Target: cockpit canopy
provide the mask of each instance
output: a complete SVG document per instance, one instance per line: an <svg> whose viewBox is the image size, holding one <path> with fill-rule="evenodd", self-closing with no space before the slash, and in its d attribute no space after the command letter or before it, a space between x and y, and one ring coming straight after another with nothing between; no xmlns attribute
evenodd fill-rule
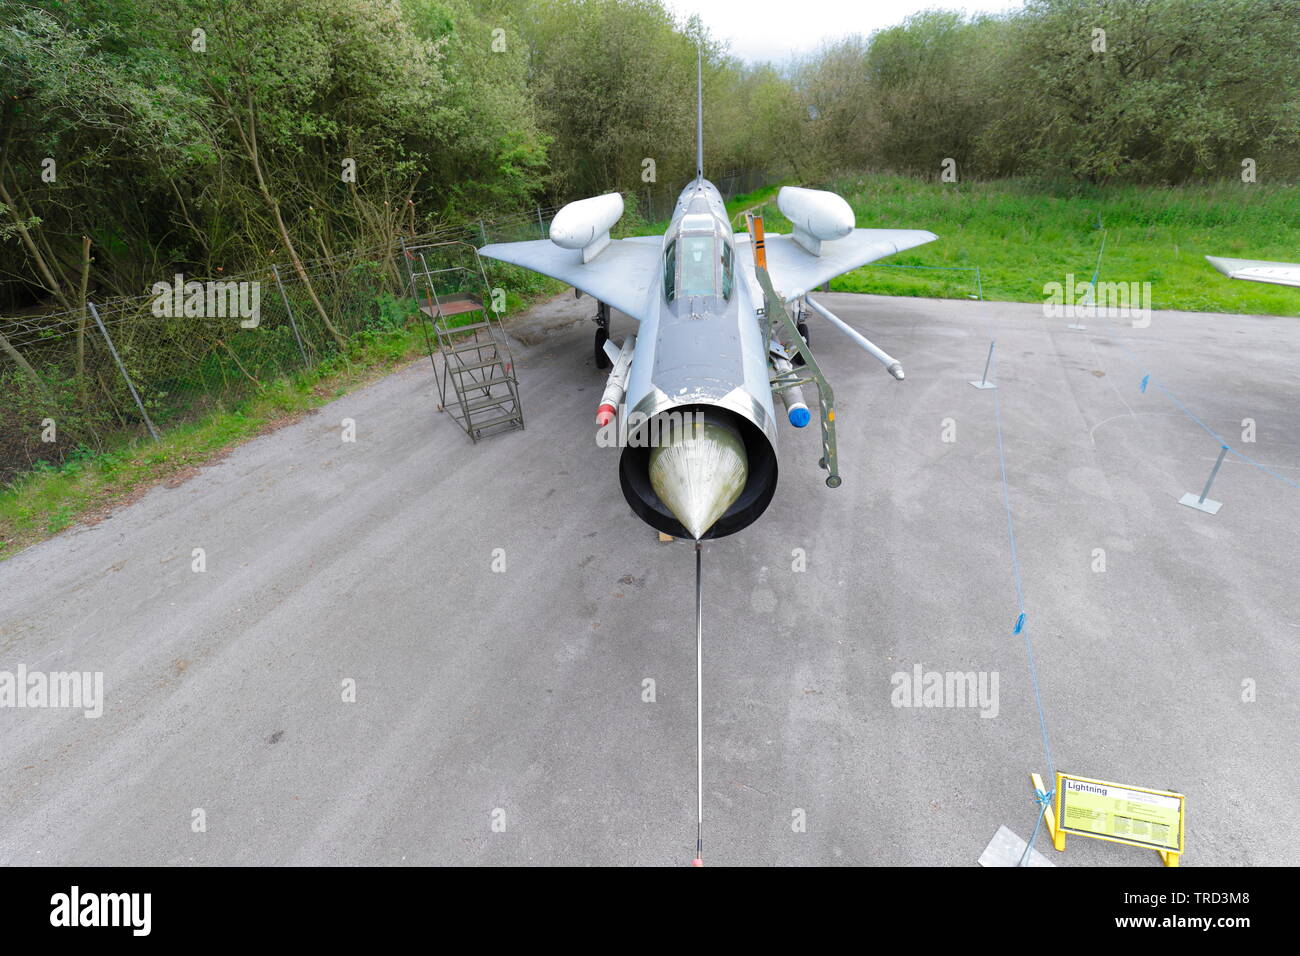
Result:
<svg viewBox="0 0 1300 956"><path fill-rule="evenodd" d="M682 218L677 234L664 249L664 293L668 302L687 297L718 297L730 301L734 284L732 237L724 224L711 215L687 215Z"/></svg>

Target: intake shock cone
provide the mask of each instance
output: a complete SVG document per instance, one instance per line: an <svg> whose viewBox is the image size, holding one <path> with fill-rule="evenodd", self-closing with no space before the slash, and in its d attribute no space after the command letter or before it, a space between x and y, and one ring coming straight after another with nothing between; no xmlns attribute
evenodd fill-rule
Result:
<svg viewBox="0 0 1300 956"><path fill-rule="evenodd" d="M649 478L655 494L696 540L700 539L740 496L748 480L748 459L743 439L736 427L721 414L709 410L689 417L687 424L673 423L649 454Z"/></svg>

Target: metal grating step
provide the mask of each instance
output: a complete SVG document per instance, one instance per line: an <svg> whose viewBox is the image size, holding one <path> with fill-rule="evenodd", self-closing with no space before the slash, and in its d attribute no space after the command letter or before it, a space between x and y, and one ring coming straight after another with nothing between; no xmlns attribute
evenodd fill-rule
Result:
<svg viewBox="0 0 1300 956"><path fill-rule="evenodd" d="M451 335L465 332L469 332L490 327L490 323L485 321L458 326L449 326L443 325L439 330L445 335Z"/></svg>
<svg viewBox="0 0 1300 956"><path fill-rule="evenodd" d="M470 412L489 407L505 404L516 400L514 393L508 393L499 397L491 396L467 401L465 405ZM453 411L460 410L460 405L458 404L453 407Z"/></svg>
<svg viewBox="0 0 1300 956"><path fill-rule="evenodd" d="M478 421L471 419L470 428L476 431L480 431L487 428L512 422L522 422L522 414L517 410L506 415L484 421Z"/></svg>
<svg viewBox="0 0 1300 956"><path fill-rule="evenodd" d="M514 383L513 377L509 376L495 376L485 380L464 382L461 387L461 392L467 392L481 388L489 388L497 384ZM454 401L448 404L455 405Z"/></svg>
<svg viewBox="0 0 1300 956"><path fill-rule="evenodd" d="M449 369L451 373L457 375L495 365L502 365L502 360L499 355L488 360L466 364L459 361Z"/></svg>
<svg viewBox="0 0 1300 956"><path fill-rule="evenodd" d="M463 343L458 345L446 347L442 351L448 354L455 354L491 348L496 349L498 344L493 340L483 341L475 340L475 341Z"/></svg>

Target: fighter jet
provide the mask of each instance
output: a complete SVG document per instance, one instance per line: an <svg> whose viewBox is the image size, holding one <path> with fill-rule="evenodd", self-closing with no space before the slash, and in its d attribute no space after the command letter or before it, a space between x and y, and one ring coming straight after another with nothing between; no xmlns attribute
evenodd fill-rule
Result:
<svg viewBox="0 0 1300 956"><path fill-rule="evenodd" d="M1266 283L1300 287L1300 264L1255 260L1246 260L1208 256L1205 258L1219 271L1230 278Z"/></svg>
<svg viewBox="0 0 1300 956"><path fill-rule="evenodd" d="M806 317L815 310L885 365L896 380L904 379L902 365L809 297L808 292L849 270L937 238L922 230L858 229L847 201L828 191L782 187L777 205L794 226L791 235L765 235L760 217L749 216L745 233L734 232L719 190L703 176L703 86L697 67L696 178L681 192L665 235L612 239L610 233L625 211L622 195L613 193L572 202L556 214L547 240L486 245L480 255L522 266L571 285L598 301L596 355L614 365L596 413L597 426L608 429L620 413L626 427L619 467L622 492L635 514L662 533L695 541L697 792L696 866L703 866L703 613L701 575L701 540L735 534L759 518L772 500L777 480L775 394L783 400L791 426L806 427L812 416L800 389L815 384L827 486L839 487L833 394L808 346ZM607 339L611 307L639 322L618 349Z"/></svg>
<svg viewBox="0 0 1300 956"><path fill-rule="evenodd" d="M610 232L625 211L622 195L612 193L569 203L554 216L548 239L485 245L479 254L559 279L599 302L596 355L614 363L597 415L597 425L608 426L624 406L628 428L619 465L621 489L634 514L661 532L686 539L718 538L740 531L760 517L773 497L777 481L775 394L783 399L791 426L804 428L812 418L800 387L816 384L823 437L822 465L830 488L840 484L835 451L833 394L808 350L806 320L810 308L827 318L902 380L902 365L808 297L808 292L857 267L936 239L930 231L856 228L854 213L844 198L824 190L782 187L776 205L795 227L790 235L763 234L760 219L744 232L734 232L721 194L703 173L703 85L697 99L696 177L681 192L665 235L611 239ZM611 307L638 321L640 328L617 348L606 340ZM671 416L682 427L656 427Z"/></svg>

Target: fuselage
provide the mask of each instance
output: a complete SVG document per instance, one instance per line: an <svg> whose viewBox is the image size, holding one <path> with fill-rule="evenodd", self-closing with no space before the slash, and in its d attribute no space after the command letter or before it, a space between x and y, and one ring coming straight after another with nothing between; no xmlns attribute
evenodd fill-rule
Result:
<svg viewBox="0 0 1300 956"><path fill-rule="evenodd" d="M699 177L682 191L661 244L661 280L651 284L629 375L626 402L631 418L647 422L669 411L705 411L727 419L742 434L749 461L749 479L742 493L707 534L713 538L739 531L760 515L773 495L776 482L776 431L767 355L754 292L743 266L722 197L713 184ZM630 447L624 450L620 469L625 496L641 517L667 533L681 534L681 523L648 487L646 450Z"/></svg>

